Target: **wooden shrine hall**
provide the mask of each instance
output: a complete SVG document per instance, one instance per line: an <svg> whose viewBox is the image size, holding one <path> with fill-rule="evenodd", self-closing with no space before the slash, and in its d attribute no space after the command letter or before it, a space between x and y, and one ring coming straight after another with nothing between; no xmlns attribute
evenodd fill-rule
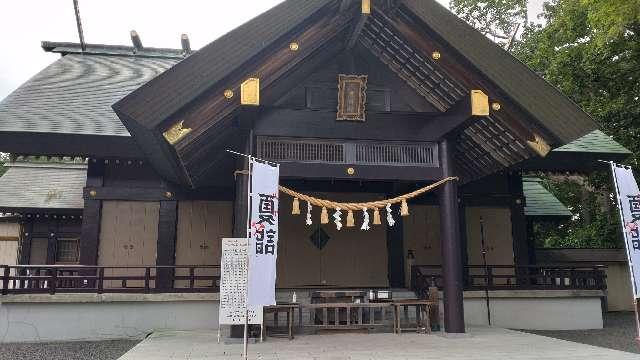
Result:
<svg viewBox="0 0 640 360"><path fill-rule="evenodd" d="M281 192L277 284L283 292L322 289L410 289L419 293L431 285L441 288L445 331L463 333L466 325L485 321L477 291L489 287L506 312L527 311L538 329L537 316L557 305L574 328L598 327L605 284L601 268L562 268L538 264L527 229L522 173L535 170L589 172L601 166L596 160L622 160L629 152L587 148L583 139L595 136L603 142L616 143L602 134L588 114L519 61L433 0L287 0L195 52L183 35L183 49L146 48L134 33L134 47L44 42L43 49L63 56L0 103L0 151L20 155L89 157L77 267L24 263L5 268L3 294L78 292L216 293L219 276L220 240L225 237L245 237L247 217L247 160L230 154L227 149L280 163L281 185L307 195L339 202L367 202L394 198L451 177L456 179L390 209L370 209L371 229L362 231L363 213L355 210L344 228L337 230L331 209L326 220L321 206L310 209L311 225L305 221L306 203ZM526 299L527 310L515 309L512 299ZM41 281L33 286L29 273ZM568 144L579 144L568 150L560 150ZM389 227L388 213L396 224ZM25 249L28 236L20 238ZM291 214L299 206L302 214Z"/></svg>

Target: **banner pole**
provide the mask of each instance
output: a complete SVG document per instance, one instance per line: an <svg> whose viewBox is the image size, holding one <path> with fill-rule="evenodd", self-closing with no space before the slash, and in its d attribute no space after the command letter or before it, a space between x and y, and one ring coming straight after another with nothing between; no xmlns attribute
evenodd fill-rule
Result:
<svg viewBox="0 0 640 360"><path fill-rule="evenodd" d="M249 312L248 314L249 276L250 261L249 251L249 247L247 250L247 275L245 291L245 317L244 332L243 355L244 360L248 360L248 320ZM248 188L247 194L248 198L247 205L246 233L247 243L248 247L250 243L250 222L252 203L251 204L252 196L252 163L253 157L242 154L248 158L248 171L249 169L247 189Z"/></svg>
<svg viewBox="0 0 640 360"><path fill-rule="evenodd" d="M632 284L633 292L634 305L634 309L636 321L636 343L640 348L640 324L639 305L638 300L635 296L636 292L636 285L634 269L635 264L633 263L631 255L631 249L629 249L625 233L625 221L623 211L623 205L620 192L618 181L616 174L615 169L618 164L611 162L607 162L610 164L618 205L620 218L625 245L625 248L629 262L630 269L630 276Z"/></svg>

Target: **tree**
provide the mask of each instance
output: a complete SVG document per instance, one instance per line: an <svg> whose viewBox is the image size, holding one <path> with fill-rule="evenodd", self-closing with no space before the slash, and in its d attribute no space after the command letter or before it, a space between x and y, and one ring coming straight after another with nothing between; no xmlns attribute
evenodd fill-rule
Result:
<svg viewBox="0 0 640 360"><path fill-rule="evenodd" d="M450 7L452 11L488 37L504 46L510 45L512 39L520 26L528 24L527 0L450 0Z"/></svg>
<svg viewBox="0 0 640 360"><path fill-rule="evenodd" d="M598 122L602 130L633 153L627 164L634 167L635 174L640 174L640 26L640 0L553 0L544 4L542 16L543 24L527 23L520 38L516 40L511 49L513 54L578 104ZM536 230L541 245L552 246L585 247L608 247L621 245L618 220L612 213L610 175L606 173L594 173L584 183L576 184L571 181L546 176L545 186L572 209L576 216L567 224L551 227L539 226ZM452 10L484 33L491 35L486 29L495 28L503 31L511 29L503 25L521 22L519 9L527 5L514 0L451 0ZM474 20L474 14L480 15Z"/></svg>
<svg viewBox="0 0 640 360"><path fill-rule="evenodd" d="M1 176L6 172L6 168L4 165L9 159L7 158L9 158L8 154L2 153L0 153L0 176Z"/></svg>

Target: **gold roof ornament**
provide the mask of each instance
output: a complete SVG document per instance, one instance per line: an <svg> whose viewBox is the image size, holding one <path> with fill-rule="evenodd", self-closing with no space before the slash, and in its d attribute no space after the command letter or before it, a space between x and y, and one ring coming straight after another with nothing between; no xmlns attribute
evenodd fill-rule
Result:
<svg viewBox="0 0 640 360"><path fill-rule="evenodd" d="M543 157L545 157L551 150L551 148L549 144L539 135L534 133L534 139L532 140L527 141L528 146L533 150L539 155Z"/></svg>
<svg viewBox="0 0 640 360"><path fill-rule="evenodd" d="M295 52L299 50L299 45L298 43L294 41L295 42L291 42L289 46L290 50Z"/></svg>
<svg viewBox="0 0 640 360"><path fill-rule="evenodd" d="M241 84L241 105L245 105L260 106L260 80L257 78L249 78Z"/></svg>
<svg viewBox="0 0 640 360"><path fill-rule="evenodd" d="M233 90L229 89L226 89L224 92L224 94L225 98L229 99L233 98L234 94Z"/></svg>
<svg viewBox="0 0 640 360"><path fill-rule="evenodd" d="M192 131L192 129L184 127L184 119L173 125L173 126L163 133L164 138L172 145L174 145L178 142L185 136Z"/></svg>
<svg viewBox="0 0 640 360"><path fill-rule="evenodd" d="M362 14L371 14L371 0L362 0Z"/></svg>
<svg viewBox="0 0 640 360"><path fill-rule="evenodd" d="M491 105L492 110L496 111L500 111L501 109L501 104L498 102L493 102Z"/></svg>
<svg viewBox="0 0 640 360"><path fill-rule="evenodd" d="M471 116L489 116L489 99L487 95L481 90L471 90Z"/></svg>
<svg viewBox="0 0 640 360"><path fill-rule="evenodd" d="M438 51L434 51L432 54L432 59L437 60L439 60L441 57L441 53Z"/></svg>

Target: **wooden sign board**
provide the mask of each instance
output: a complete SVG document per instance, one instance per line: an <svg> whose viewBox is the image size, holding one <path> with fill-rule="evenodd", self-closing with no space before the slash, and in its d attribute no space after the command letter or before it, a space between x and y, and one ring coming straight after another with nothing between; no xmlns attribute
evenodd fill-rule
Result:
<svg viewBox="0 0 640 360"><path fill-rule="evenodd" d="M222 240L221 271L220 294L219 323L222 325L244 325L245 323L248 265L247 257L248 240L245 238L228 238ZM252 307L248 309L248 324L262 324L263 316L262 306L257 307Z"/></svg>

